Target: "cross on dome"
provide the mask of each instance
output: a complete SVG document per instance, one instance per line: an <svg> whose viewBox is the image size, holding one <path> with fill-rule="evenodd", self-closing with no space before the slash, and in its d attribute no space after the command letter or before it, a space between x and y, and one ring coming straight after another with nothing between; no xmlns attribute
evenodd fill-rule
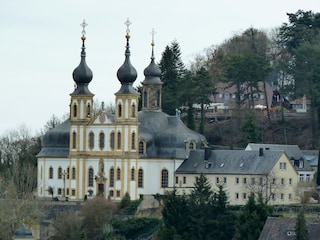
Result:
<svg viewBox="0 0 320 240"><path fill-rule="evenodd" d="M81 26L83 30L82 29L82 34L84 37L86 33L85 28L85 27L89 25L85 22L85 19L83 19L83 22L79 25Z"/></svg>

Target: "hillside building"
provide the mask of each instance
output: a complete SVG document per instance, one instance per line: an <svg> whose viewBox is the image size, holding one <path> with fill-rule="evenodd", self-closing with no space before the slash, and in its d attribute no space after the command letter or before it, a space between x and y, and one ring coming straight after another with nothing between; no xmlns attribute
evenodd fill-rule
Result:
<svg viewBox="0 0 320 240"><path fill-rule="evenodd" d="M191 151L189 156L176 171L175 185L180 193L189 193L194 186L196 178L203 174L207 177L212 187L217 191L220 185L222 185L227 194L230 205L245 205L251 192L255 193L256 195L261 194L264 200L272 205L283 205L300 203L300 197L296 193L298 174L287 155L284 151L265 151L262 147L259 151L231 150L211 150L207 148L203 150L195 150Z"/></svg>

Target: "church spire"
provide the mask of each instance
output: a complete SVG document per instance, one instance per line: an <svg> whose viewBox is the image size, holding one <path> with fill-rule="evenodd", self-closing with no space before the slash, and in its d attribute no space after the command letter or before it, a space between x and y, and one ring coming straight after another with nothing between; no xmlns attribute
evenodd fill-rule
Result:
<svg viewBox="0 0 320 240"><path fill-rule="evenodd" d="M73 93L74 94L93 94L89 91L88 86L91 81L93 77L93 75L91 69L87 66L86 61L86 55L85 46L86 34L85 27L89 24L87 24L84 19L81 25L82 29L82 34L81 38L82 42L81 59L80 63L77 68L74 69L73 74L73 78L76 84L76 87Z"/></svg>
<svg viewBox="0 0 320 240"><path fill-rule="evenodd" d="M136 79L137 77L137 72L135 68L132 65L130 61L130 46L129 42L130 36L130 31L129 27L131 23L128 18L125 24L127 27L126 31L126 35L125 37L127 41L126 45L125 56L125 60L122 66L119 68L117 72L117 76L122 85L122 86L118 93L138 93L133 89L132 85Z"/></svg>
<svg viewBox="0 0 320 240"><path fill-rule="evenodd" d="M151 44L152 48L151 55L151 61L149 65L145 68L144 72L145 78L143 82L142 81L143 86L142 107L143 110L160 110L161 108L162 82L160 78L161 74L161 70L157 64L155 63L154 50L155 43L154 42L154 35L155 33L154 28L151 33L152 35L152 40Z"/></svg>

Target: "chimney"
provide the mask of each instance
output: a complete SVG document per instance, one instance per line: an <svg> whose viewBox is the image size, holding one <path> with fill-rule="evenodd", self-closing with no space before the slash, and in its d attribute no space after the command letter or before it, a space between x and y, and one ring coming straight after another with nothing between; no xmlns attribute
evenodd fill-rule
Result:
<svg viewBox="0 0 320 240"><path fill-rule="evenodd" d="M263 156L263 148L259 148L259 155L260 157Z"/></svg>
<svg viewBox="0 0 320 240"><path fill-rule="evenodd" d="M205 150L204 156L204 160L208 160L211 154L211 149L209 147L205 147L204 151Z"/></svg>

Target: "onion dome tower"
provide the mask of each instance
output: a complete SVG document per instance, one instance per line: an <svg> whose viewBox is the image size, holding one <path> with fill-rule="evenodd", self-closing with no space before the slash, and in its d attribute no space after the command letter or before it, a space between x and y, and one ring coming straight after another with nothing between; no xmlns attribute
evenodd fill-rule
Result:
<svg viewBox="0 0 320 240"><path fill-rule="evenodd" d="M137 77L137 71L132 65L130 61L130 46L129 42L130 38L130 32L129 27L131 23L128 18L125 24L127 27L125 37L127 41L126 45L125 56L125 60L121 67L118 69L117 74L118 79L121 83L121 87L119 91L115 93L116 99L116 118L115 118L117 122L127 122L129 121L138 122L138 101L139 93L133 88L133 84Z"/></svg>
<svg viewBox="0 0 320 240"><path fill-rule="evenodd" d="M142 110L161 110L162 86L162 81L160 80L161 72L159 66L155 64L154 49L154 36L155 32L156 31L152 30L152 40L151 47L152 45L151 61L149 65L145 68L144 72L145 78L143 82L142 81L143 87L142 106Z"/></svg>
<svg viewBox="0 0 320 240"><path fill-rule="evenodd" d="M80 25L83 29L81 38L82 42L81 59L80 64L74 69L73 74L73 78L75 83L75 87L74 92L70 94L71 98L70 109L70 116L71 122L76 121L87 121L91 118L93 105L93 98L94 94L89 91L88 86L92 79L93 75L91 69L87 66L86 61L85 42L86 38L85 33L86 35L85 28L88 24L83 19L83 23Z"/></svg>

